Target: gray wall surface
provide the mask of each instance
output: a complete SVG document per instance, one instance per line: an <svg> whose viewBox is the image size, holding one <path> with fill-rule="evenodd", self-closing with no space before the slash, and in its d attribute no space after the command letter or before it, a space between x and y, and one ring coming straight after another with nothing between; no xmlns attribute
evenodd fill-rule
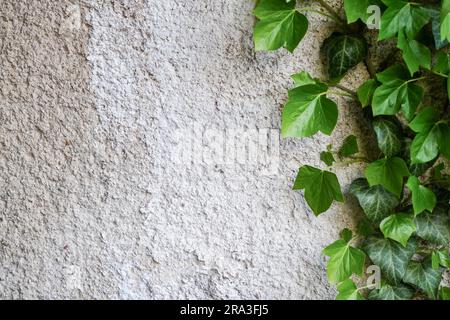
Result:
<svg viewBox="0 0 450 320"><path fill-rule="evenodd" d="M355 203L336 205L317 219L310 211L301 192L291 190L298 168L305 164L320 166L319 153L330 143L338 143L353 130L362 139L369 139L357 105L338 97L340 116L338 126L331 137L320 134L308 139L280 139L280 109L287 99L291 73L306 70L316 76L324 75L319 59L320 44L333 30L334 24L314 14L308 14L311 24L309 33L293 55L284 50L271 53L254 53L252 39L252 0L186 0L182 1L136 0L73 1L63 0L0 0L0 298L102 298L171 299L186 298L209 299L333 299L336 291L326 279L323 248L336 239L342 227L353 225ZM352 165L335 169L345 192L350 181L362 174L359 165ZM355 88L367 77L364 65L360 65L345 78L348 87ZM221 139L235 134L229 149ZM253 140L266 149L250 151ZM238 157L256 154L256 160ZM338 8L342 1L329 1Z"/></svg>

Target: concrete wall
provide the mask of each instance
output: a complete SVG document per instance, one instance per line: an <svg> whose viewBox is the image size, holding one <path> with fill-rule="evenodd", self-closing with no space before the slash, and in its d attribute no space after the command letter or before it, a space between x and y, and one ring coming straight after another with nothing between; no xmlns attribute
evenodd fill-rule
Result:
<svg viewBox="0 0 450 320"><path fill-rule="evenodd" d="M292 72L306 70L319 77L323 68L318 64L320 43L333 31L333 24L316 15L310 15L311 29L294 56L283 50L273 53L254 53L251 32L254 20L250 14L254 2L247 0L195 0L173 1L147 0L72 1L66 0L0 0L0 298L145 298L156 299L199 298L334 299L335 290L327 283L321 249L334 240L342 227L351 225L355 210L354 203L336 206L317 219L308 208L301 192L290 190L299 166L306 164L320 166L319 153L330 143L339 141L353 130L368 139L357 106L339 97L340 115L338 127L332 137L320 135L307 139L279 139L280 111L286 100ZM269 142L269 152L257 151L258 158L269 155L267 163L236 160L227 150L228 162L219 154L225 144L219 137L233 134ZM360 168L353 166L336 169L345 190L351 179L360 175ZM348 87L355 87L367 76L364 67L359 65L346 79ZM246 143L237 141L238 155ZM340 7L341 1L329 1Z"/></svg>

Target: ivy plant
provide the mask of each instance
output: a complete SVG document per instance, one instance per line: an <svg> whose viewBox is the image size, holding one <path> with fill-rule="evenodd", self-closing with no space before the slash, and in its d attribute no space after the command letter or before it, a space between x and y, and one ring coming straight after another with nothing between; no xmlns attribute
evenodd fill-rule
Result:
<svg viewBox="0 0 450 320"><path fill-rule="evenodd" d="M347 228L341 231L339 239L325 247L322 253L329 258L326 269L329 281L337 287L337 300L359 300L450 299L450 288L445 286L443 275L450 266L449 248L450 238L450 174L447 170L450 157L450 116L449 112L450 90L450 0L343 0L340 7L333 7L324 0L309 1L283 0L257 0L253 13L257 20L254 29L254 44L257 51L285 49L293 53L308 32L308 16L319 14L330 20L336 28L323 43L321 53L327 74L325 78L319 79L302 70L292 76L293 84L282 112L282 137L287 138L301 138L310 137L318 133L331 135L338 121L339 105L332 99L338 95L353 100L359 107L376 139L376 144L367 147L378 149L371 158L362 154L357 142L371 143L366 137L348 136L335 151L331 145L319 155L324 167L301 166L294 184L294 190L303 190L306 201L315 215L324 214L334 202L344 202L343 190L348 190L348 198L354 197L360 207L359 222L353 231ZM341 186L332 167L336 163L362 162L365 166L359 177L345 188ZM359 63L365 64L370 77L357 88L347 88L339 82ZM385 42L395 44L385 60L375 64L371 58L371 49ZM367 266L377 266L381 273L379 282L360 285L368 280ZM380 12L376 43L369 45L367 41L373 34L369 22L377 19L375 7Z"/></svg>

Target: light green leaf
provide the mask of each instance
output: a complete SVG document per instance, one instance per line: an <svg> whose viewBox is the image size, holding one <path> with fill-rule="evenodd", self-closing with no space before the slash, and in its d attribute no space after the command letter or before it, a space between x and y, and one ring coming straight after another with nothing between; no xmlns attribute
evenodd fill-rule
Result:
<svg viewBox="0 0 450 320"><path fill-rule="evenodd" d="M427 10L420 4L412 3L396 0L382 0L389 7L384 13L381 20L381 26L379 36L380 40L391 38L395 36L399 32L403 31L409 39L413 39L422 28L427 24L430 19L430 16Z"/></svg>
<svg viewBox="0 0 450 320"><path fill-rule="evenodd" d="M413 164L411 160L411 153L410 149L412 142L412 140L408 138L404 138L403 145L402 158L406 160L405 161L408 167L411 174L411 175L420 176L425 173L428 169L432 167L435 162L435 160L424 163L419 163Z"/></svg>
<svg viewBox="0 0 450 320"><path fill-rule="evenodd" d="M356 136L352 135L350 135L344 139L344 141L340 149L339 150L339 155L343 157L348 157L354 154L359 152Z"/></svg>
<svg viewBox="0 0 450 320"><path fill-rule="evenodd" d="M434 250L432 253L431 260L432 264L432 268L436 270L441 266L446 268L450 268L450 258L447 249L444 249L440 250Z"/></svg>
<svg viewBox="0 0 450 320"><path fill-rule="evenodd" d="M355 66L365 58L367 54L367 45L364 39L346 35L333 35L330 38L326 39L323 45L322 49L326 57L329 77L332 79L336 79L342 76L350 69Z"/></svg>
<svg viewBox="0 0 450 320"><path fill-rule="evenodd" d="M448 45L448 41L444 39L445 40L441 40L440 27L441 29L440 13L441 9L439 5L430 5L426 7L430 15L431 19L432 31L435 47L436 49L440 49Z"/></svg>
<svg viewBox="0 0 450 320"><path fill-rule="evenodd" d="M413 238L410 239L406 247L404 247L398 242L388 239L371 236L366 239L363 249L368 255L371 260L374 264L379 266L384 276L393 284L399 284L403 278L409 261L416 251L417 243Z"/></svg>
<svg viewBox="0 0 450 320"><path fill-rule="evenodd" d="M411 261L408 266L403 280L407 283L411 284L417 287L423 291L427 294L429 298L436 299L438 292L438 288L442 278L443 269L435 270L432 267L430 261L426 261L422 263Z"/></svg>
<svg viewBox="0 0 450 320"><path fill-rule="evenodd" d="M295 88L289 91L289 100L283 110L282 117L282 133L283 137L309 137L320 131L325 134L330 135L336 125L338 116L338 109L336 103L330 100L325 96L328 89L326 85L320 83L306 85Z"/></svg>
<svg viewBox="0 0 450 320"><path fill-rule="evenodd" d="M369 300L408 300L412 298L414 291L409 287L403 284L400 284L396 286L393 286L387 283L382 283L380 289L371 291L369 295Z"/></svg>
<svg viewBox="0 0 450 320"><path fill-rule="evenodd" d="M341 239L336 241L324 249L323 253L330 258L327 265L327 272L328 278L331 283L339 283L349 278L353 274L362 275L365 261L365 252L351 246L345 241Z"/></svg>
<svg viewBox="0 0 450 320"><path fill-rule="evenodd" d="M385 237L397 241L406 247L408 241L413 233L415 232L416 228L413 218L411 215L404 213L398 213L390 216L384 219L380 224L380 228Z"/></svg>
<svg viewBox="0 0 450 320"><path fill-rule="evenodd" d="M266 50L275 50L284 47L292 53L306 33L308 28L308 21L305 16L295 9L296 1L287 2L284 0L260 0L252 13L259 19L254 28L254 36L255 48L257 51Z"/></svg>
<svg viewBox="0 0 450 320"><path fill-rule="evenodd" d="M300 72L291 76L291 77L294 81L295 85L295 87L300 87L306 85L313 84L317 84L321 82L319 80L315 79L308 73L304 71L303 71L301 72Z"/></svg>
<svg viewBox="0 0 450 320"><path fill-rule="evenodd" d="M440 152L449 159L450 155L450 144L448 143L450 138L450 130L449 126L445 123L441 122L437 122L429 131L422 131L417 134L412 143L411 148L411 157L412 163L422 163L430 161L436 158Z"/></svg>
<svg viewBox="0 0 450 320"><path fill-rule="evenodd" d="M399 198L403 188L403 177L409 176L409 171L403 159L396 157L392 158L386 158L378 160L369 164L365 171L365 175L368 181L370 186L381 185L389 191L393 193Z"/></svg>
<svg viewBox="0 0 450 320"><path fill-rule="evenodd" d="M409 73L407 69L400 65L394 65L383 72L377 75L377 79L383 84L375 90L372 102L372 107L374 116L381 115L394 115L401 109L403 113L408 120L412 118L423 96L423 89L419 86L413 83L409 77Z"/></svg>
<svg viewBox="0 0 450 320"><path fill-rule="evenodd" d="M448 246L450 237L449 224L449 220L448 216L444 213L442 213L436 210L432 213L425 212L415 217L415 221L417 229L416 232L419 237L435 244Z"/></svg>
<svg viewBox="0 0 450 320"><path fill-rule="evenodd" d="M336 298L336 300L364 300L364 297L359 293L358 289L354 283L351 279L347 279L341 283L337 286L338 292L339 292Z"/></svg>
<svg viewBox="0 0 450 320"><path fill-rule="evenodd" d="M402 142L403 138L402 131L400 125L393 121L386 119L380 118L376 118L373 122L373 127L377 137L378 146L385 156L390 157L394 156L400 153L402 149Z"/></svg>
<svg viewBox="0 0 450 320"><path fill-rule="evenodd" d="M440 28L441 40L447 39L445 40L450 41L450 0L442 0L441 19L441 30Z"/></svg>
<svg viewBox="0 0 450 320"><path fill-rule="evenodd" d="M372 102L373 95L378 85L377 81L374 79L369 79L363 84L358 88L357 93L358 98L363 108L370 105Z"/></svg>
<svg viewBox="0 0 450 320"><path fill-rule="evenodd" d="M360 19L365 22L367 18L367 9L370 4L369 0L344 0L344 7L347 18L348 23L352 23L358 21L356 20Z"/></svg>
<svg viewBox="0 0 450 320"><path fill-rule="evenodd" d="M412 201L414 210L414 214L417 215L421 213L426 210L432 212L435 206L437 201L436 196L431 190L421 185L419 179L414 176L410 176L406 184L412 193Z"/></svg>
<svg viewBox="0 0 450 320"><path fill-rule="evenodd" d="M320 153L320 160L326 164L327 166L331 166L335 161L334 157L332 153L327 151L325 151Z"/></svg>
<svg viewBox="0 0 450 320"><path fill-rule="evenodd" d="M429 107L424 107L420 112L411 122L409 125L411 129L415 132L420 132L429 131L439 119L439 115L433 108Z"/></svg>
<svg viewBox="0 0 450 320"><path fill-rule="evenodd" d="M415 40L408 40L402 31L401 33L400 31L398 40L397 47L402 50L403 54L403 58L411 74L412 75L419 70L420 66L430 69L431 61L431 53L429 49L424 45Z"/></svg>
<svg viewBox="0 0 450 320"><path fill-rule="evenodd" d="M305 198L308 204L316 215L326 211L330 207L333 200L340 202L344 201L340 186L337 178L335 174L331 172L325 171L308 166L302 166L300 169L294 184L293 190L305 189Z"/></svg>
<svg viewBox="0 0 450 320"><path fill-rule="evenodd" d="M390 214L394 208L399 205L399 200L394 194L388 191L382 185L369 186L366 179L359 178L351 183L349 191L358 199L359 203L367 217L372 221L378 223Z"/></svg>

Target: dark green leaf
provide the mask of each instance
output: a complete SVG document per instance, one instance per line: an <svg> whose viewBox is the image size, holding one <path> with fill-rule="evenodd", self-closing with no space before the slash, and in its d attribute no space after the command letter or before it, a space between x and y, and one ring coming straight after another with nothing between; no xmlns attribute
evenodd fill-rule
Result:
<svg viewBox="0 0 450 320"><path fill-rule="evenodd" d="M340 235L342 239L343 240L348 243L352 238L353 237L353 233L350 229L346 228L345 228L341 231Z"/></svg>
<svg viewBox="0 0 450 320"><path fill-rule="evenodd" d="M326 164L327 166L331 166L335 160L332 153L327 151L325 151L320 153L320 160Z"/></svg>
<svg viewBox="0 0 450 320"><path fill-rule="evenodd" d="M435 270L432 267L430 261L426 261L422 263L411 261L408 266L406 272L404 276L404 282L411 284L417 287L423 291L427 294L429 298L435 299L437 298L438 288L442 278L443 269Z"/></svg>
<svg viewBox="0 0 450 320"><path fill-rule="evenodd" d="M352 135L350 135L344 139L344 141L339 151L339 155L343 157L347 157L359 152L356 136Z"/></svg>
<svg viewBox="0 0 450 320"><path fill-rule="evenodd" d="M441 40L440 27L441 27L440 16L440 7L435 5L432 5L432 6L425 7L428 11L431 18L432 26L432 31L434 42L436 49L440 49L448 45L448 41L444 39L445 40Z"/></svg>
<svg viewBox="0 0 450 320"><path fill-rule="evenodd" d="M306 85L295 88L289 91L289 100L283 110L282 117L282 133L283 137L306 137L311 136L320 131L328 135L332 132L336 124L338 116L338 110L337 105L326 97L326 93L328 88L325 84L320 83Z"/></svg>
<svg viewBox="0 0 450 320"><path fill-rule="evenodd" d="M439 298L442 300L446 300L446 301L450 300L450 287L442 287L439 292Z"/></svg>
<svg viewBox="0 0 450 320"><path fill-rule="evenodd" d="M377 137L378 146L385 156L390 157L394 156L400 153L402 149L402 142L403 138L402 131L400 125L393 121L381 118L378 118L373 121L373 127Z"/></svg>
<svg viewBox="0 0 450 320"><path fill-rule="evenodd" d="M349 278L353 274L362 275L365 261L365 253L362 251L349 245L345 240L337 240L323 250L323 253L330 258L327 265L327 272L328 278L331 283L339 283Z"/></svg>
<svg viewBox="0 0 450 320"><path fill-rule="evenodd" d="M365 83L361 85L357 91L357 95L360 102L363 108L367 106L371 105L374 92L376 89L378 85L377 81L373 79L368 79Z"/></svg>
<svg viewBox="0 0 450 320"><path fill-rule="evenodd" d="M398 242L388 239L371 236L367 238L362 249L366 252L373 263L379 266L384 276L393 284L399 284L403 278L409 261L416 251L417 243L413 238L410 239L406 247L404 247Z"/></svg>
<svg viewBox="0 0 450 320"><path fill-rule="evenodd" d="M440 245L448 245L450 237L449 226L449 220L448 216L444 213L442 213L436 210L432 213L425 212L415 217L415 221L417 229L416 234L421 238L430 242Z"/></svg>
<svg viewBox="0 0 450 320"><path fill-rule="evenodd" d="M343 202L343 197L338 180L335 174L327 171L323 171L309 166L302 166L300 169L293 188L294 190L305 189L305 198L308 204L316 215L326 211L334 200L341 202Z"/></svg>
<svg viewBox="0 0 450 320"><path fill-rule="evenodd" d="M333 35L325 41L323 47L327 61L328 72L331 79L336 79L342 76L350 69L355 66L365 58L367 54L367 45L364 39L359 38L347 35Z"/></svg>
<svg viewBox="0 0 450 320"><path fill-rule="evenodd" d="M381 185L369 186L366 179L357 179L351 184L349 192L353 194L358 200L360 205L368 218L374 222L379 222L389 215L395 207L399 206L399 201L395 195L387 190Z"/></svg>
<svg viewBox="0 0 450 320"><path fill-rule="evenodd" d="M374 300L408 300L412 298L414 291L409 287L403 284L400 284L396 286L393 286L387 283L382 283L380 290L375 290L371 291L369 295L369 299Z"/></svg>
<svg viewBox="0 0 450 320"><path fill-rule="evenodd" d="M403 159L396 157L392 158L386 158L378 160L369 164L365 171L365 175L368 181L370 186L381 185L389 191L393 193L399 198L403 188L403 177L409 176L409 171Z"/></svg>
<svg viewBox="0 0 450 320"><path fill-rule="evenodd" d="M295 9L296 1L287 2L284 0L260 0L252 13L259 19L254 28L254 36L255 48L257 51L264 50L275 50L284 47L292 53L308 30L308 21L305 16Z"/></svg>

